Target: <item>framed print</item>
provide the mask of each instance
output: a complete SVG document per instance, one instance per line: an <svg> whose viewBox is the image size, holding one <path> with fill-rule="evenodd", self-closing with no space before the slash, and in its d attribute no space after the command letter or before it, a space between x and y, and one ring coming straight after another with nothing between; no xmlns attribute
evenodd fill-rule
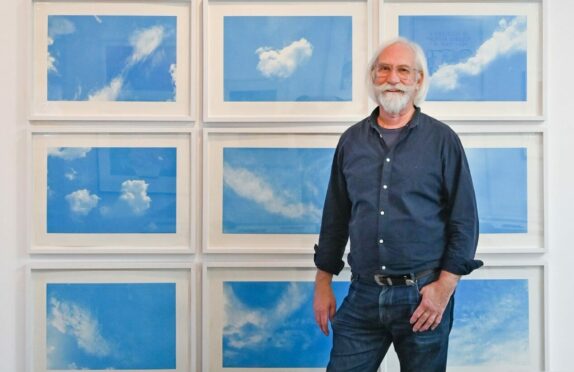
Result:
<svg viewBox="0 0 574 372"><path fill-rule="evenodd" d="M480 3L438 2L404 3L391 1L384 4L381 11L382 40L399 36L415 41L422 47L427 58L430 84L426 100L421 106L425 112L442 120L539 120L543 119L542 74L542 49L541 4L537 2L525 2L489 3L487 7Z"/></svg>
<svg viewBox="0 0 574 372"><path fill-rule="evenodd" d="M311 253L318 238L324 200L328 183L333 155L340 133L336 131L315 132L303 129L286 131L282 129L254 130L204 129L204 156L203 179L204 183L203 224L203 248L205 252L282 253Z"/></svg>
<svg viewBox="0 0 574 372"><path fill-rule="evenodd" d="M369 18L370 0L321 1L316 2L298 1L280 1L263 3L255 0L239 1L208 0L204 4L204 67L204 120L208 122L273 121L305 122L310 121L357 121L368 114L368 101L365 85L365 69L370 49L370 23Z"/></svg>
<svg viewBox="0 0 574 372"><path fill-rule="evenodd" d="M328 361L333 336L326 337L317 326L312 309L315 269L307 263L217 263L212 262L205 265L203 269L203 303L202 307L203 321L203 371L210 371L273 371L324 371ZM334 277L333 289L339 305L348 292L350 272L345 270L338 276Z"/></svg>
<svg viewBox="0 0 574 372"><path fill-rule="evenodd" d="M459 133L468 159L477 201L480 234L478 251L483 253L544 252L544 207L543 184L543 132L509 132L473 133L464 131Z"/></svg>
<svg viewBox="0 0 574 372"><path fill-rule="evenodd" d="M454 321L450 336L447 369L454 372L481 371L544 371L546 364L545 278L544 265L530 264L519 265L515 263L508 265L504 264L488 265L474 272L460 281L455 292ZM396 354L393 352L388 354L385 372L399 372L400 368Z"/></svg>
<svg viewBox="0 0 574 372"><path fill-rule="evenodd" d="M38 372L72 370L103 370L122 371L129 370L182 371L195 371L194 338L195 328L190 321L194 310L192 269L190 265L172 264L151 265L105 264L89 262L76 265L35 265L30 267L28 273L28 312L27 316L28 372Z"/></svg>
<svg viewBox="0 0 574 372"><path fill-rule="evenodd" d="M34 16L33 51L34 55L32 87L32 120L192 120L191 87L192 66L191 61L191 0L173 0L167 3L137 2L51 2L37 1L33 2Z"/></svg>
<svg viewBox="0 0 574 372"><path fill-rule="evenodd" d="M191 252L191 174L192 134L184 132L114 133L68 133L32 132L33 206L33 231L31 253L117 253L140 252L150 253Z"/></svg>

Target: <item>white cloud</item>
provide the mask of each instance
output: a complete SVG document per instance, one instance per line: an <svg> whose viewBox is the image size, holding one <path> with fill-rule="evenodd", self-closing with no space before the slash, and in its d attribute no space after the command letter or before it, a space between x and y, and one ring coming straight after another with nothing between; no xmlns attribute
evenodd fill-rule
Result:
<svg viewBox="0 0 574 372"><path fill-rule="evenodd" d="M118 76L111 81L109 85L94 93L89 95L88 100L93 101L115 101L119 95L124 82L122 77Z"/></svg>
<svg viewBox="0 0 574 372"><path fill-rule="evenodd" d="M279 347L286 342L290 345L297 343L307 343L311 337L305 331L293 324L285 330L285 320L302 307L307 305L310 299L310 293L304 289L300 283L289 283L286 289L273 307L262 310L254 310L249 308L238 299L230 286L224 286L224 335L229 341L229 345L235 348L254 348L263 343ZM257 327L257 332L245 332L245 329L251 329ZM278 334L280 327L282 333ZM285 337L285 333L290 336Z"/></svg>
<svg viewBox="0 0 574 372"><path fill-rule="evenodd" d="M160 26L154 26L147 29L139 30L135 31L130 37L130 43L134 49L134 50L130 58L130 64L136 63L146 58L156 50L163 40L164 36L164 28Z"/></svg>
<svg viewBox="0 0 574 372"><path fill-rule="evenodd" d="M443 90L452 90L457 88L459 77L464 76L472 76L480 74L484 68L499 57L521 51L525 51L527 46L526 21L526 17L519 16L512 19L510 22L504 19L499 22L499 28L492 34L491 38L485 41L477 50L474 56L463 62L449 65L441 65L438 69L431 77L431 83L433 87Z"/></svg>
<svg viewBox="0 0 574 372"><path fill-rule="evenodd" d="M100 199L96 194L90 194L89 190L85 189L80 189L69 194L65 196L70 208L70 211L75 214L81 215L85 215L89 214L92 209L96 207Z"/></svg>
<svg viewBox="0 0 574 372"><path fill-rule="evenodd" d="M98 321L92 316L88 310L70 302L64 302L52 297L50 300L50 315L48 321L49 324L61 333L74 337L79 348L92 355L101 356L105 356L111 354L111 347L101 334L100 327Z"/></svg>
<svg viewBox="0 0 574 372"><path fill-rule="evenodd" d="M176 95L177 89L176 90L177 85L177 68L176 64L171 64L169 68L169 73L170 73L174 89L173 90L174 96L174 100Z"/></svg>
<svg viewBox="0 0 574 372"><path fill-rule="evenodd" d="M78 173L72 168L70 168L69 171L64 174L65 178L66 178L71 181L75 180L77 176Z"/></svg>
<svg viewBox="0 0 574 372"><path fill-rule="evenodd" d="M130 206L132 210L135 214L139 214L143 213L150 208L151 198L147 194L147 189L149 185L143 180L127 180L122 183L122 195L120 196L120 200L124 201Z"/></svg>
<svg viewBox="0 0 574 372"><path fill-rule="evenodd" d="M56 37L63 35L70 34L75 32L75 26L72 22L67 19L58 17L52 19L49 23L48 30L48 36L47 41L48 47L54 43ZM57 62L55 57L50 54L47 49L47 68L48 72L52 72L57 73Z"/></svg>
<svg viewBox="0 0 574 372"><path fill-rule="evenodd" d="M99 23L101 24L102 22L101 18L96 15L94 15L95 20Z"/></svg>
<svg viewBox="0 0 574 372"><path fill-rule="evenodd" d="M73 160L81 158L85 158L86 154L90 152L92 148L72 147L60 147L56 148L48 148L47 150L48 156L51 156L64 159L65 160Z"/></svg>
<svg viewBox="0 0 574 372"><path fill-rule="evenodd" d="M313 47L304 37L299 40L294 42L280 50L276 50L269 47L262 47L257 49L256 53L259 57L259 62L256 68L266 77L274 77L285 78L290 76L300 65L311 57L313 52Z"/></svg>
<svg viewBox="0 0 574 372"><path fill-rule="evenodd" d="M239 195L260 205L267 211L274 214L293 219L301 218L305 216L310 216L316 219L321 219L322 210L311 204L295 203L290 202L274 192L273 188L257 175L247 169L239 168L234 168L225 163L224 168L224 183Z"/></svg>

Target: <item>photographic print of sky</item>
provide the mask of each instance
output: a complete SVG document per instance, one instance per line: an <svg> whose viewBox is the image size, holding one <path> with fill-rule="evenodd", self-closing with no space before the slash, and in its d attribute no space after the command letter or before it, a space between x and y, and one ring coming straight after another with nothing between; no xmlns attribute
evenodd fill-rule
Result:
<svg viewBox="0 0 574 372"><path fill-rule="evenodd" d="M315 234L319 232L324 201L334 152L334 148L223 148L223 232L229 234Z"/></svg>
<svg viewBox="0 0 574 372"><path fill-rule="evenodd" d="M460 281L455 294L455 318L450 338L449 349L448 365L452 367L459 366L471 366L489 368L505 366L512 366L511 370L518 370L520 365L526 370L530 360L529 337L529 312L528 279L469 279Z"/></svg>
<svg viewBox="0 0 574 372"><path fill-rule="evenodd" d="M52 15L48 17L48 87L48 101L142 101L151 102L175 100L176 88L175 74L176 68L176 16L108 16Z"/></svg>
<svg viewBox="0 0 574 372"><path fill-rule="evenodd" d="M48 148L47 205L47 233L176 233L176 148L95 147L91 148L68 147Z"/></svg>
<svg viewBox="0 0 574 372"><path fill-rule="evenodd" d="M527 21L525 16L399 16L399 35L417 42L424 50L428 61L430 80L430 84L427 101L526 101L527 69Z"/></svg>
<svg viewBox="0 0 574 372"><path fill-rule="evenodd" d="M284 282L280 281L246 282L223 282L225 316L223 332L223 368L323 368L327 366L332 340L332 334L328 337L322 334L315 322L312 306L314 283L300 281ZM333 281L333 288L337 303L341 304L348 291L349 283Z"/></svg>
<svg viewBox="0 0 574 372"><path fill-rule="evenodd" d="M176 314L175 283L112 283L100 284L92 283L54 284L48 283L46 290L46 325L47 329L46 350L47 365L49 370L103 370L107 369L129 370L176 369Z"/></svg>
<svg viewBox="0 0 574 372"><path fill-rule="evenodd" d="M287 101L352 101L352 16L225 16L224 21L224 101L274 102Z"/></svg>
<svg viewBox="0 0 574 372"><path fill-rule="evenodd" d="M477 201L480 232L493 234L500 233L526 233L528 228L527 183L527 148L466 148L465 150L470 168Z"/></svg>

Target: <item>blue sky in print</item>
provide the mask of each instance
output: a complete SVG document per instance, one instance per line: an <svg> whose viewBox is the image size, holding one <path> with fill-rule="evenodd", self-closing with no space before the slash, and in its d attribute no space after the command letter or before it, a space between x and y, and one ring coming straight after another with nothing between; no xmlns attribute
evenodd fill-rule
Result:
<svg viewBox="0 0 574 372"><path fill-rule="evenodd" d="M283 282L237 282L223 282L225 316L223 332L223 367L228 368L324 368L327 364L333 336L326 337L320 331L315 322L312 307L314 283L301 281ZM349 286L349 282L333 282L333 287L338 306L342 303Z"/></svg>
<svg viewBox="0 0 574 372"><path fill-rule="evenodd" d="M527 148L465 148L473 180L478 208L480 233L526 233L528 222L527 191Z"/></svg>
<svg viewBox="0 0 574 372"><path fill-rule="evenodd" d="M103 370L107 369L128 370L176 369L176 324L175 283L117 283L110 284L92 283L52 284L48 283L46 290L46 332L47 366L49 370Z"/></svg>
<svg viewBox="0 0 574 372"><path fill-rule="evenodd" d="M47 233L176 233L176 148L97 147L91 148L68 147L48 148L47 207Z"/></svg>
<svg viewBox="0 0 574 372"><path fill-rule="evenodd" d="M224 21L224 101L249 101L253 102L274 101L352 101L352 16L225 16Z"/></svg>
<svg viewBox="0 0 574 372"><path fill-rule="evenodd" d="M315 234L319 232L323 205L326 192L334 149L330 148L223 148L223 176L224 180L223 193L223 232L230 234L250 233L255 234Z"/></svg>
<svg viewBox="0 0 574 372"><path fill-rule="evenodd" d="M526 101L527 65L527 21L525 16L498 15L496 16L399 16L399 34L420 44L428 58L430 85L427 101Z"/></svg>
<svg viewBox="0 0 574 372"><path fill-rule="evenodd" d="M48 19L48 88L47 96L49 101L174 101L176 90L175 74L176 70L176 16L116 16L50 15Z"/></svg>
<svg viewBox="0 0 574 372"><path fill-rule="evenodd" d="M482 367L486 370L499 366L512 366L511 370L527 369L530 360L529 337L529 314L528 279L467 279L460 282L457 288L455 298L455 318L450 338L448 363L449 367L462 366L469 366Z"/></svg>

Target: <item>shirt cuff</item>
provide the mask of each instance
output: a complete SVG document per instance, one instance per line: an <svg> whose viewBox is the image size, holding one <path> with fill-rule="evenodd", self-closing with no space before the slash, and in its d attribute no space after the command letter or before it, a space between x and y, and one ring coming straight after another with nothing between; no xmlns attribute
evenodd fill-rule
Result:
<svg viewBox="0 0 574 372"><path fill-rule="evenodd" d="M465 261L457 260L444 260L441 266L441 269L457 275L469 275L472 271L481 267L485 264L480 260L470 259L472 260L463 260Z"/></svg>
<svg viewBox="0 0 574 372"><path fill-rule="evenodd" d="M315 253L314 256L314 262L316 267L321 270L332 274L337 276L341 272L344 267L344 261L340 259L336 259L333 257L325 257L325 255L320 255L317 253L318 249L318 245L316 243L314 246Z"/></svg>

